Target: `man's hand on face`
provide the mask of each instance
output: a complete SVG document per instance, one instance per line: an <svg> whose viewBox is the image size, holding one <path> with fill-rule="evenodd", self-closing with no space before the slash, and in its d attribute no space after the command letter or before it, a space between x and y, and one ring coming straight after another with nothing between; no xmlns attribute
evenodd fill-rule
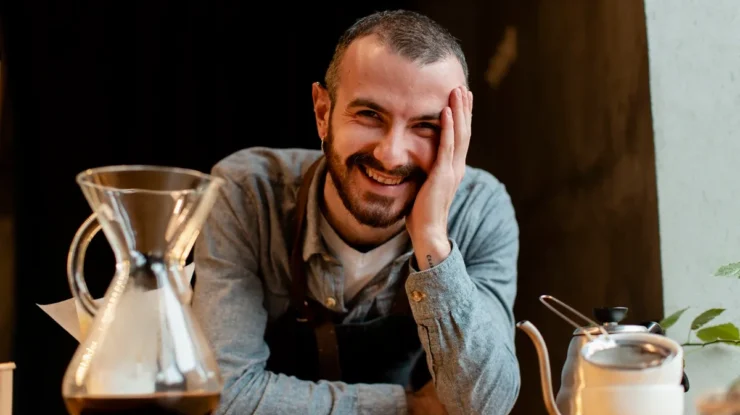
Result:
<svg viewBox="0 0 740 415"><path fill-rule="evenodd" d="M441 118L442 131L436 160L427 178L418 193L411 212L406 219L406 226L411 238L419 267L423 270L437 265L449 255L451 248L448 241L447 226L449 211L453 198L464 175L471 133L473 94L464 87L459 87L450 92L450 105L443 110Z"/></svg>
<svg viewBox="0 0 740 415"><path fill-rule="evenodd" d="M446 415L447 413L444 407L437 397L434 387L431 381L418 391L411 393L407 393L407 401L408 413L411 415Z"/></svg>

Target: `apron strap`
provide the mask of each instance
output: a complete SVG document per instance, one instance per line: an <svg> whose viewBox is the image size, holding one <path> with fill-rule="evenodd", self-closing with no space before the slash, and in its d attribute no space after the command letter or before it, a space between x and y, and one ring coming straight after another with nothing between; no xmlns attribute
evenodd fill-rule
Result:
<svg viewBox="0 0 740 415"><path fill-rule="evenodd" d="M332 381L340 380L341 372L336 332L331 316L331 312L320 305L311 308L307 297L308 289L308 281L302 256L302 250L305 234L305 222L310 185L323 156L310 166L303 178L297 197L294 234L291 256L291 272L292 276L291 293L291 303L296 312L298 322L312 325L314 329L318 354L319 370L320 378Z"/></svg>
<svg viewBox="0 0 740 415"><path fill-rule="evenodd" d="M400 284L399 290L396 295L393 303L391 307L390 313L396 315L412 315L412 313L408 298L405 287L405 283L407 279L407 274L402 280Z"/></svg>
<svg viewBox="0 0 740 415"><path fill-rule="evenodd" d="M294 221L293 244L291 254L291 274L292 278L291 291L291 304L297 314L297 318L299 322L307 322L313 319L314 315L306 300L306 295L308 291L307 278L304 267L304 262L302 256L302 250L305 233L305 221L310 185L320 162L323 156L310 166L303 178L297 197L295 216Z"/></svg>

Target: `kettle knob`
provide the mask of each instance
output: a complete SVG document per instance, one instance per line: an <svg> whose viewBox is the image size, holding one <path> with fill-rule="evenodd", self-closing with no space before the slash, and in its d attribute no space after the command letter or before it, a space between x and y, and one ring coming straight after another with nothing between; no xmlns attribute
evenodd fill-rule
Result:
<svg viewBox="0 0 740 415"><path fill-rule="evenodd" d="M648 332L663 335L665 335L665 331L662 328L658 322L652 321L646 321L648 322L643 322L639 324L645 326L648 330Z"/></svg>
<svg viewBox="0 0 740 415"><path fill-rule="evenodd" d="M600 324L613 323L618 323L625 318L628 311L628 307L605 307L601 308L594 308L593 313L596 319Z"/></svg>

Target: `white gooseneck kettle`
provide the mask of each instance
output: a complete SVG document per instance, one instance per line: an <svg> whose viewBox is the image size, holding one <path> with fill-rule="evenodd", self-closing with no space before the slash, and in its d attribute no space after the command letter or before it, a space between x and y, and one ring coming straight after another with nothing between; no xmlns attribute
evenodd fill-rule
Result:
<svg viewBox="0 0 740 415"><path fill-rule="evenodd" d="M622 307L595 310L595 315L602 324L597 323L552 296L542 295L539 300L576 329L569 345L567 358L561 373L561 386L555 398L552 388L552 380L547 347L540 333L534 325L527 320L517 323L517 327L528 335L536 347L539 360L543 398L550 415L639 415L646 414L683 415L684 391L688 389L688 380L683 372L683 349L677 342L663 335L662 330L656 322L642 325L620 325L619 321L626 315L627 309ZM590 326L580 326L554 308L548 301L556 303L588 322Z"/></svg>

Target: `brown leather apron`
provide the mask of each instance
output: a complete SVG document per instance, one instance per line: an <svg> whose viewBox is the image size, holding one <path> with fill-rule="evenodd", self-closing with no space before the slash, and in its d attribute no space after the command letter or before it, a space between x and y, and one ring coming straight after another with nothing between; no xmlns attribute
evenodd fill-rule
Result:
<svg viewBox="0 0 740 415"><path fill-rule="evenodd" d="M309 168L303 179L297 198L291 258L291 302L287 312L275 321L268 323L265 335L270 351L266 370L312 381L325 380L352 383L393 383L416 389L424 385L430 378L423 349L419 341L417 325L412 315L404 286L407 272L403 277L390 314L383 316L373 316L372 310L366 321L343 322L345 316L328 309L308 296L308 277L302 255L302 249L305 233L305 218L310 185L321 159Z"/></svg>

